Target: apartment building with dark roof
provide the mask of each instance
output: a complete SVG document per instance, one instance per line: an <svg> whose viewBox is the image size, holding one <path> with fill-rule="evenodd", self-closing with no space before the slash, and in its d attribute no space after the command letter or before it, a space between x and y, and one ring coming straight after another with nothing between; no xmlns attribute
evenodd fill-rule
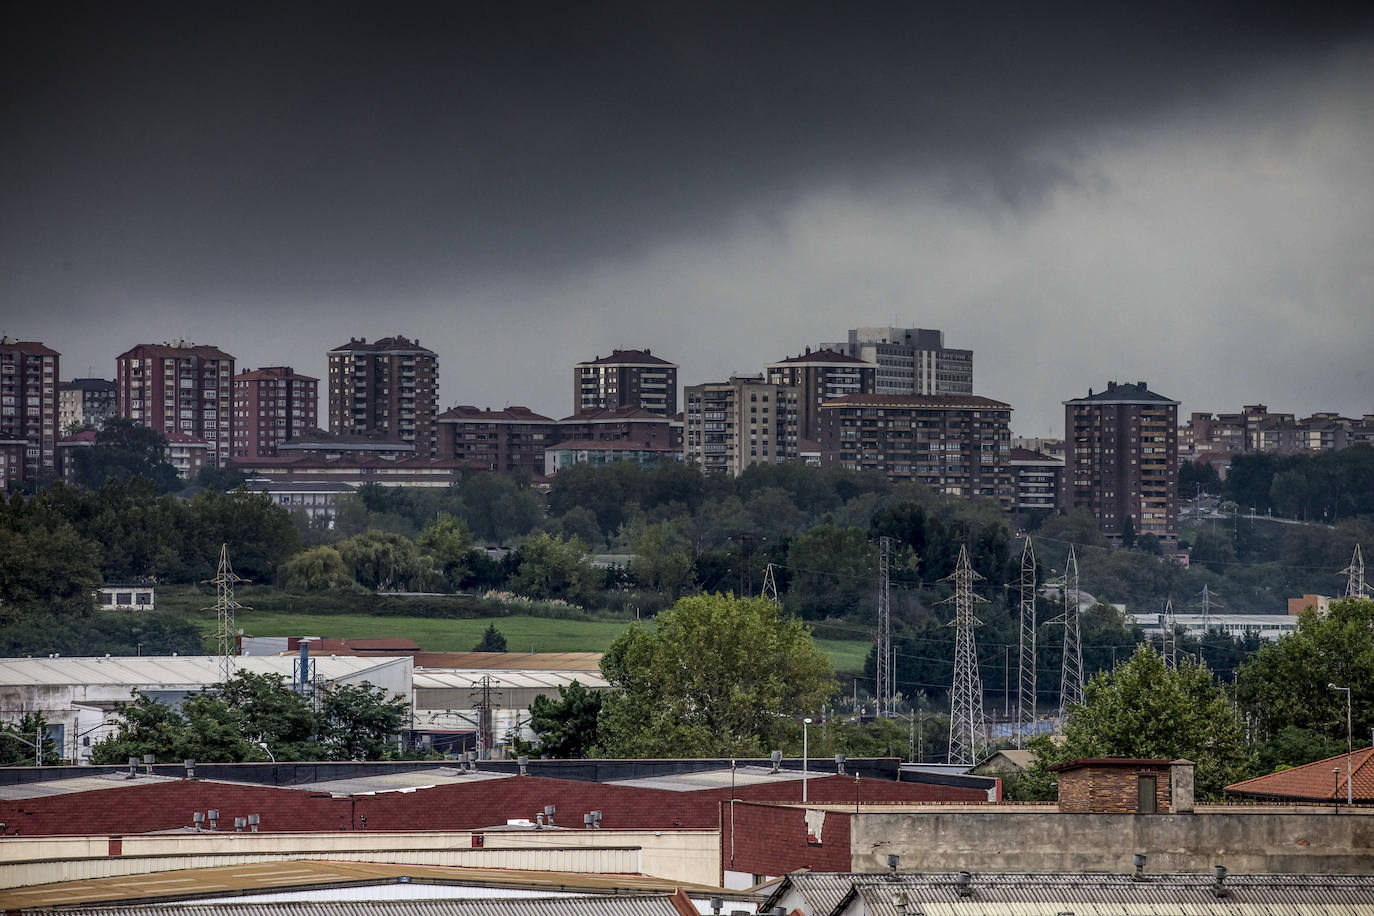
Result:
<svg viewBox="0 0 1374 916"><path fill-rule="evenodd" d="M316 428L318 424L318 378L297 373L289 366L274 366L241 373L234 378L234 423L232 453L234 458L274 456L281 445Z"/></svg>
<svg viewBox="0 0 1374 916"><path fill-rule="evenodd" d="M623 407L637 407L668 418L678 413L678 365L653 355L646 347L642 350L613 350L610 355L579 363L574 366L573 393L573 411L577 413Z"/></svg>
<svg viewBox="0 0 1374 916"><path fill-rule="evenodd" d="M179 340L160 344L140 344L119 355L116 360L117 407L119 415L156 430L170 438L175 434L204 440L208 445L208 461L221 465L230 458L233 433L232 388L236 359L217 347Z"/></svg>
<svg viewBox="0 0 1374 916"><path fill-rule="evenodd" d="M1094 513L1104 534L1118 542L1131 530L1136 535L1152 534L1169 547L1177 544L1178 402L1150 390L1143 380L1131 385L1112 382L1104 390L1064 402L1067 455L1065 471L1064 500L1065 508L1087 508Z"/></svg>
<svg viewBox="0 0 1374 916"><path fill-rule="evenodd" d="M10 443L3 448L4 462L0 477L11 480L34 479L44 474L54 474L57 468L56 445L59 434L58 394L60 353L41 343L2 336L0 340L0 441Z"/></svg>
<svg viewBox="0 0 1374 916"><path fill-rule="evenodd" d="M470 405L460 405L440 414L436 422L438 449L440 458L465 462L473 468L498 472L526 469L532 474L542 475L545 467L545 448L557 441L559 424L555 419L535 413L527 407L515 405L499 410L483 409Z"/></svg>
<svg viewBox="0 0 1374 916"><path fill-rule="evenodd" d="M398 335L369 342L364 338L354 338L328 353L329 430L334 433L358 433L381 432L414 445L417 456L430 457L438 454L437 430L434 423L438 410L439 368L436 353L403 336Z"/></svg>
<svg viewBox="0 0 1374 916"><path fill-rule="evenodd" d="M870 394L875 392L877 366L855 357L829 349L812 350L808 347L803 353L765 366L767 381L772 384L798 388L798 430L800 439L815 441L820 440L820 407L823 402L854 394Z"/></svg>
<svg viewBox="0 0 1374 916"><path fill-rule="evenodd" d="M117 414L117 396L115 383L111 380L96 378L77 378L59 385L59 432L64 433L75 428L86 426L100 428L105 420Z"/></svg>

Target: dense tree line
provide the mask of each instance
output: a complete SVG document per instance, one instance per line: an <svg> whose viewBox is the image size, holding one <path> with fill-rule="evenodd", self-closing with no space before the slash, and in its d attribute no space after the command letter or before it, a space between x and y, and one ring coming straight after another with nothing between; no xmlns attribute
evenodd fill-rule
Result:
<svg viewBox="0 0 1374 916"><path fill-rule="evenodd" d="M1362 444L1341 450L1309 455L1246 454L1233 457L1222 491L1223 497L1245 510L1252 507L1261 514L1269 512L1291 518L1332 522L1357 516L1374 514L1374 448Z"/></svg>

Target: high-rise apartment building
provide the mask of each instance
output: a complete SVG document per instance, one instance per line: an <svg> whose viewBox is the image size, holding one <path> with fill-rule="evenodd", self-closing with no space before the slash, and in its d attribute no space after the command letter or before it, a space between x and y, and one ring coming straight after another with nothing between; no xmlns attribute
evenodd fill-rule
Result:
<svg viewBox="0 0 1374 916"><path fill-rule="evenodd" d="M1144 380L1131 385L1109 382L1107 390L1095 393L1090 389L1086 397L1065 401L1066 461L1064 491L1066 508L1086 507L1094 513L1104 534L1119 541L1128 532L1127 519L1135 535L1153 534L1169 547L1177 544L1178 402L1149 390Z"/></svg>
<svg viewBox="0 0 1374 916"><path fill-rule="evenodd" d="M434 423L437 414L439 376L437 354L400 335L377 340L370 344L363 338L353 339L329 352L329 430L337 434L379 432L414 445L416 456L433 457L438 453L437 432Z"/></svg>
<svg viewBox="0 0 1374 916"><path fill-rule="evenodd" d="M767 383L761 376L731 378L726 382L690 386L684 389L684 456L701 464L704 472L737 475L755 463L776 463L799 458L798 428L799 390L793 387Z"/></svg>
<svg viewBox="0 0 1374 916"><path fill-rule="evenodd" d="M558 439L558 421L521 406L511 406L500 410L482 409L469 405L460 405L444 412L437 419L440 458L465 462L470 467L497 472L508 472L523 469L533 474L543 474L545 467L545 449Z"/></svg>
<svg viewBox="0 0 1374 916"><path fill-rule="evenodd" d="M234 380L233 410L234 416L232 454L234 458L276 456L278 446L290 439L305 435L318 427L318 378L297 374L290 366L277 366L239 373Z"/></svg>
<svg viewBox="0 0 1374 916"><path fill-rule="evenodd" d="M0 340L0 443L6 443L0 451L0 482L12 483L23 478L34 479L46 473L56 473L56 445L59 434L58 392L60 354L42 343L3 336Z"/></svg>
<svg viewBox="0 0 1374 916"><path fill-rule="evenodd" d="M116 384L112 381L98 378L78 378L61 384L59 388L59 431L65 433L73 428L86 427L100 428L108 417L116 416L117 408Z"/></svg>
<svg viewBox="0 0 1374 916"><path fill-rule="evenodd" d="M916 328L868 327L849 330L847 341L821 344L821 348L834 350L876 366L875 393L911 395L973 395L973 358L971 350L944 347L944 331Z"/></svg>
<svg viewBox="0 0 1374 916"><path fill-rule="evenodd" d="M854 394L870 394L875 392L877 366L859 359L830 349L821 349L813 352L808 348L803 354L770 364L765 368L768 383L798 388L798 431L801 439L819 443L820 438L820 405L826 401Z"/></svg>
<svg viewBox="0 0 1374 916"><path fill-rule="evenodd" d="M1009 463L1011 405L984 397L870 394L848 396L824 403L820 410L822 417L821 463L825 466L838 465L855 470L876 470L895 482L920 482L939 492L965 497L980 496L996 499L1008 509L1016 497Z"/></svg>
<svg viewBox="0 0 1374 916"><path fill-rule="evenodd" d="M160 344L139 344L116 358L117 409L119 414L171 437L173 433L205 440L208 445L207 461L221 465L229 459L232 441L232 388L235 358L216 347L179 340Z"/></svg>
<svg viewBox="0 0 1374 916"><path fill-rule="evenodd" d="M614 350L608 357L600 357L574 365L573 402L574 413L621 407L638 407L670 418L678 412L677 403L678 365L654 356L647 348L643 350Z"/></svg>

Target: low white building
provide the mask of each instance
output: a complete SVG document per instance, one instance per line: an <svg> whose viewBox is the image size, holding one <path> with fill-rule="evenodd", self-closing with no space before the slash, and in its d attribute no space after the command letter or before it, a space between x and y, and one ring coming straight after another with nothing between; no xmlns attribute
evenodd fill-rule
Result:
<svg viewBox="0 0 1374 916"><path fill-rule="evenodd" d="M155 609L155 588L150 585L138 585L113 584L104 586L96 590L96 604L98 609L107 610L120 610L151 611Z"/></svg>
<svg viewBox="0 0 1374 916"><path fill-rule="evenodd" d="M1254 634L1264 640L1273 641L1297 629L1299 618L1283 614L1175 614L1176 625L1185 629L1188 635L1201 637L1211 630L1217 630L1237 639ZM1163 631L1163 613L1131 613L1126 615L1127 623L1140 626L1146 635L1160 635Z"/></svg>
<svg viewBox="0 0 1374 916"><path fill-rule="evenodd" d="M0 658L0 721L18 722L26 712L42 712L63 757L82 764L89 760L91 746L117 729L119 719L114 714L119 705L132 702L139 693L176 704L186 696L219 683L221 658L214 656L131 657ZM409 656L392 657L322 656L310 659L315 687L343 684L369 683L407 701L411 699L413 663ZM290 682L299 659L288 656L236 657L235 669L261 674L278 674Z"/></svg>

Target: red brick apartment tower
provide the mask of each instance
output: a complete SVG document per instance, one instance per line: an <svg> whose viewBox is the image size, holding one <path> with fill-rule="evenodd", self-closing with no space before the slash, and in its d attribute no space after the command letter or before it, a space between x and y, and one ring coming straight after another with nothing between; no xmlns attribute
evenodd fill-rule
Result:
<svg viewBox="0 0 1374 916"><path fill-rule="evenodd" d="M359 434L378 432L414 445L416 457L434 457L437 453L437 432L434 421L437 413L439 376L437 354L398 334L369 343L363 338L353 339L329 352L329 431L336 434Z"/></svg>
<svg viewBox="0 0 1374 916"><path fill-rule="evenodd" d="M819 441L821 437L821 422L820 405L824 402L849 395L875 393L877 365L828 349L821 349L813 352L809 348L802 354L766 366L767 381L771 384L798 388L798 434L801 439Z"/></svg>
<svg viewBox="0 0 1374 916"><path fill-rule="evenodd" d="M290 366L282 367L265 367L239 374L234 380L234 431L232 451L233 457L273 457L277 455L277 446L287 440L301 436L318 427L318 378L297 374Z"/></svg>
<svg viewBox="0 0 1374 916"><path fill-rule="evenodd" d="M220 466L229 460L233 436L232 392L235 358L216 347L180 341L137 345L116 358L117 414L169 436L175 432L205 440L209 445L209 461Z"/></svg>
<svg viewBox="0 0 1374 916"><path fill-rule="evenodd" d="M1106 390L1066 402L1066 461L1064 486L1067 508L1086 507L1094 513L1104 534L1119 541L1125 532L1126 519L1130 518L1136 535L1155 534L1167 547L1177 545L1177 402L1150 390L1142 380L1132 385L1109 382Z"/></svg>
<svg viewBox="0 0 1374 916"><path fill-rule="evenodd" d="M3 464L0 468L0 488L13 485L22 478L32 479L56 470L56 444L59 432L58 423L59 353L39 342L21 341L4 335L0 340L0 442L8 443L0 452Z"/></svg>
<svg viewBox="0 0 1374 916"><path fill-rule="evenodd" d="M614 350L610 356L576 364L574 368L574 413L621 407L639 407L665 417L673 417L678 411L677 403L678 366L653 355L646 350Z"/></svg>

